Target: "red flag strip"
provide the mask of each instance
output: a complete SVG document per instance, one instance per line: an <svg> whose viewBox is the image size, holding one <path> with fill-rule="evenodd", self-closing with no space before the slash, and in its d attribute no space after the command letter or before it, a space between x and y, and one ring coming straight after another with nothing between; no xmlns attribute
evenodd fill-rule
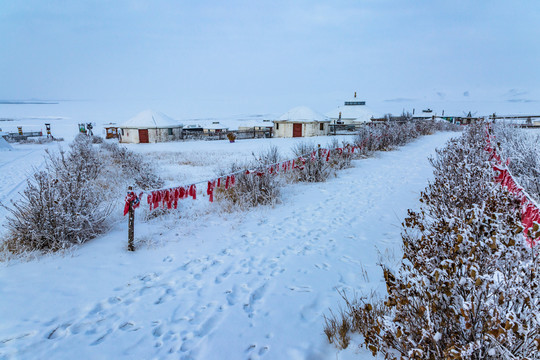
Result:
<svg viewBox="0 0 540 360"><path fill-rule="evenodd" d="M189 196L193 196L191 197L195 200L196 199L196 195L197 191L196 187L194 184L190 186L189 191Z"/></svg>
<svg viewBox="0 0 540 360"><path fill-rule="evenodd" d="M208 181L207 195L209 195L209 201L212 202L213 202L213 194L216 183L216 180L211 180L213 181Z"/></svg>
<svg viewBox="0 0 540 360"><path fill-rule="evenodd" d="M521 221L524 228L524 233L530 246L532 247L538 243L527 236L530 228L536 223L540 224L540 210L535 203L531 201L521 187L517 184L508 170L507 166L509 163L509 158L505 163L497 153L495 148L491 147L491 143L489 134L487 139L488 145L485 149L490 153L490 159L495 162L493 169L495 173L494 181L504 187L510 192L521 199Z"/></svg>

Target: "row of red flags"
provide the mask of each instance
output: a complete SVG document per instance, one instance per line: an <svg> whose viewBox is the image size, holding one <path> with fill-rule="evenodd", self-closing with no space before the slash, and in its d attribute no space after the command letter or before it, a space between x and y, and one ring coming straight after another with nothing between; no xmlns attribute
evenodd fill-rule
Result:
<svg viewBox="0 0 540 360"><path fill-rule="evenodd" d="M490 153L490 160L494 162L493 169L497 174L495 177L495 182L500 183L503 187L507 188L509 192L521 199L521 221L524 228L524 234L527 235L531 227L536 223L540 223L540 210L534 201L531 200L522 187L518 185L508 169L509 160L503 161L491 143L491 136L489 133L489 129L487 129L486 138L487 136L487 144L485 149ZM532 246L538 243L538 240L532 240L531 237L527 237L528 242Z"/></svg>
<svg viewBox="0 0 540 360"><path fill-rule="evenodd" d="M177 208L178 201L184 199L191 197L196 200L197 192L196 183L188 186L182 186L139 193L138 195L132 191L128 192L125 200L124 215L128 214L130 202L134 210L138 208L144 195L147 194L147 203L151 211L159 208L168 209ZM244 170L245 175L252 174L255 176L276 175L281 173L285 173L294 169L304 170L307 159L301 156L296 159L288 160L274 164L255 170ZM209 197L209 201L213 203L214 197L214 192L216 188L224 188L226 190L236 185L236 174L230 174L208 181L207 186L206 193ZM314 162L318 158L329 162L332 152L341 156L345 153L352 154L358 149L362 149L362 146L352 146L350 145L343 148L329 149L319 149L314 151L309 154L309 161Z"/></svg>

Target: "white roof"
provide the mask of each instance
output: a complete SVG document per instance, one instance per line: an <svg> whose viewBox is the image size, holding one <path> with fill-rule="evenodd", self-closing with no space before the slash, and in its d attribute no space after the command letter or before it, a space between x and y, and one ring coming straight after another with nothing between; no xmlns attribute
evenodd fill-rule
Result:
<svg viewBox="0 0 540 360"><path fill-rule="evenodd" d="M303 106L299 106L291 109L279 117L278 121L303 122L325 122L329 121L325 116L307 107Z"/></svg>
<svg viewBox="0 0 540 360"><path fill-rule="evenodd" d="M337 108L325 114L330 118L335 119L339 118L339 114L341 111L341 119L354 119L354 121L367 122L371 121L372 116L376 118L380 116L368 107L365 105L344 105Z"/></svg>
<svg viewBox="0 0 540 360"><path fill-rule="evenodd" d="M229 128L229 127L223 124L217 123L218 124L210 123L212 124L208 124L201 126L205 129L212 130L225 130Z"/></svg>
<svg viewBox="0 0 540 360"><path fill-rule="evenodd" d="M183 126L179 121L175 120L160 112L149 110L145 110L127 121L120 125L121 128L170 128L181 127Z"/></svg>

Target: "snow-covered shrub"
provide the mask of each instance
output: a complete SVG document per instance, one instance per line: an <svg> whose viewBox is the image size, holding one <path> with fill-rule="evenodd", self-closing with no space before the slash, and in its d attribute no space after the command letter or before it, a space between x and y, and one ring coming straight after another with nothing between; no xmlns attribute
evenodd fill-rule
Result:
<svg viewBox="0 0 540 360"><path fill-rule="evenodd" d="M120 170L122 174L122 179L131 179L135 187L143 190L159 188L163 186L164 182L156 173L154 165L143 158L143 156L118 145L116 142L103 142L100 146L105 152L105 156L108 157L110 163L114 171Z"/></svg>
<svg viewBox="0 0 540 360"><path fill-rule="evenodd" d="M374 151L372 150L374 147L372 142L376 138L372 136L373 128L366 126L362 126L357 133L354 140L354 145L359 148L355 151L357 155L361 155L366 156L370 155Z"/></svg>
<svg viewBox="0 0 540 360"><path fill-rule="evenodd" d="M22 199L14 203L12 208L7 208L10 212L6 226L8 230L7 238L3 244L5 250L17 254L28 250L49 251L55 251L88 241L104 231L108 224L107 220L112 210L111 206L103 198L101 188L98 184L97 180L101 174L103 166L91 144L87 142L76 140L72 145L69 154L62 151L58 154L47 153L47 164L44 170L35 172L29 179L27 187L22 194Z"/></svg>
<svg viewBox="0 0 540 360"><path fill-rule="evenodd" d="M6 207L10 212L6 226L8 230L5 240L1 246L6 251L16 254L34 250L43 251L56 251L77 244L83 243L104 232L114 219L111 215L114 208L119 206L118 201L122 199L128 185L136 183L141 187L148 186L161 185L151 166L146 163L142 157L113 143L105 143L93 146L93 140L89 136L78 135L70 146L69 152L62 150L58 153L47 152L45 168L36 172L29 178L21 199L12 204L12 208Z"/></svg>
<svg viewBox="0 0 540 360"><path fill-rule="evenodd" d="M388 359L538 359L540 352L540 320L537 315L540 304L540 259L537 249L531 249L525 241L522 232L519 200L492 181L493 174L484 146L483 128L472 125L462 138L453 141L432 160L435 170L435 180L421 195L422 206L419 212L410 211L403 225L403 259L399 270L395 273L383 265L383 270L388 296L384 302L369 303L361 301L346 302L350 330L364 335L364 345L375 354L381 353ZM335 335L328 338L336 343ZM326 327L330 333L332 326Z"/></svg>
<svg viewBox="0 0 540 360"><path fill-rule="evenodd" d="M326 156L319 147L312 143L306 142L299 142L293 148L293 152L295 156L296 170L289 172L289 177L292 181L301 182L325 182L331 175L335 174L335 169L333 169L330 162L326 160ZM314 157L311 155L315 153Z"/></svg>
<svg viewBox="0 0 540 360"><path fill-rule="evenodd" d="M405 145L419 136L432 134L436 131L460 131L462 128L456 125L445 122L429 120L418 120L420 121L394 122L390 122L373 126L365 126L360 129L357 134L354 141L355 145L359 147L358 153L365 156L374 151L382 151L391 150L395 147Z"/></svg>
<svg viewBox="0 0 540 360"><path fill-rule="evenodd" d="M92 145L93 144L102 144L104 142L103 138L99 136L91 135L90 137Z"/></svg>
<svg viewBox="0 0 540 360"><path fill-rule="evenodd" d="M337 138L333 138L331 142L327 146L328 149L331 149L331 154L329 158L330 166L335 169L339 170L351 167L353 155L350 151L351 144L345 143L340 144Z"/></svg>
<svg viewBox="0 0 540 360"><path fill-rule="evenodd" d="M281 180L278 175L268 173L268 167L278 162L280 158L278 150L275 146L261 153L250 162L246 163L233 162L229 168L221 170L218 175L223 176L228 174L237 173L235 176L235 184L228 189L222 184L220 188L215 188L215 199L223 204L224 208L229 211L238 208L243 209L263 205L272 205L280 202L281 190Z"/></svg>
<svg viewBox="0 0 540 360"><path fill-rule="evenodd" d="M498 151L504 159L509 159L509 168L518 183L538 202L540 202L540 134L533 133L529 130L520 129L510 125L496 124L493 128L496 142L500 144Z"/></svg>

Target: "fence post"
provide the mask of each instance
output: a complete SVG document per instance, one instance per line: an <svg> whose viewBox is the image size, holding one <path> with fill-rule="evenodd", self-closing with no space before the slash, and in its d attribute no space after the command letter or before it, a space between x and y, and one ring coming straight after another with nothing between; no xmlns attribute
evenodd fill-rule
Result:
<svg viewBox="0 0 540 360"><path fill-rule="evenodd" d="M128 221L128 250L131 251L135 251L134 244L134 212L133 205L132 201L129 202ZM133 190L131 186L129 186L128 189L128 195Z"/></svg>

